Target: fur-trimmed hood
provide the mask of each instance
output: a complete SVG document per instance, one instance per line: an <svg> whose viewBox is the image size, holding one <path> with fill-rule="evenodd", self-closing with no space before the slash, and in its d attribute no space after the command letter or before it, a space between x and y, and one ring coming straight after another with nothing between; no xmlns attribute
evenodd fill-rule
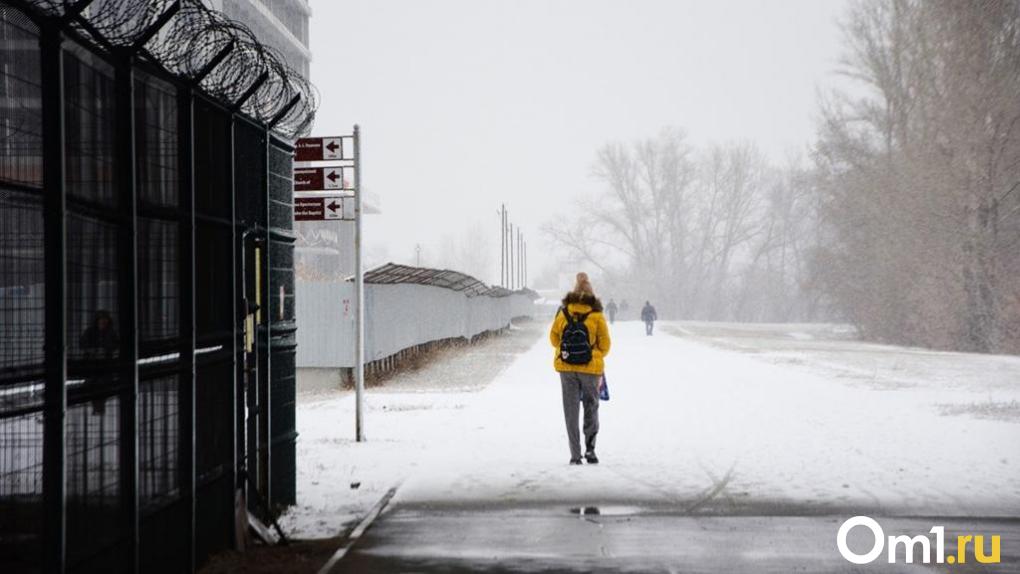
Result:
<svg viewBox="0 0 1020 574"><path fill-rule="evenodd" d="M586 293L568 292L562 300L563 307L572 303L575 304L581 304L590 306L593 312L603 312L603 307L600 299L592 295Z"/></svg>

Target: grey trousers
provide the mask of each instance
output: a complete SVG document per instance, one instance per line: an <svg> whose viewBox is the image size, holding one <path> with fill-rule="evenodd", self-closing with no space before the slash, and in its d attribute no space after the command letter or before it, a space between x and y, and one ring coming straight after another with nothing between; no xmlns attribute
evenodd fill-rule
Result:
<svg viewBox="0 0 1020 574"><path fill-rule="evenodd" d="M584 405L584 431L586 451L594 451L596 438L599 428L598 410L599 404L598 387L600 375L571 372L560 372L563 407L569 445L571 455L571 459L578 459L582 456L578 424L580 404Z"/></svg>

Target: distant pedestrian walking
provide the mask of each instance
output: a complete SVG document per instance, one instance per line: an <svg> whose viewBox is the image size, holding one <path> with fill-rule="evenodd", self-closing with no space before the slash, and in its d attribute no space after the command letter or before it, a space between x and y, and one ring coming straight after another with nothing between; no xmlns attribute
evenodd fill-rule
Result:
<svg viewBox="0 0 1020 574"><path fill-rule="evenodd" d="M562 305L555 317L550 332L550 341L555 350L554 368L560 374L563 408L571 457L570 464L581 464L581 453L579 429L579 406L583 404L584 414L585 460L592 465L599 462L595 452L596 437L599 429L599 389L604 371L604 358L610 350L610 337L601 302L594 293L586 273L578 273L574 289L563 298Z"/></svg>
<svg viewBox="0 0 1020 574"><path fill-rule="evenodd" d="M606 307L606 311L609 317L610 323L611 324L615 323L615 318L618 309L617 305L612 298Z"/></svg>
<svg viewBox="0 0 1020 574"><path fill-rule="evenodd" d="M646 330L646 335L650 336L653 335L654 323L657 319L657 314L655 308L647 300L641 311L641 319L645 322Z"/></svg>

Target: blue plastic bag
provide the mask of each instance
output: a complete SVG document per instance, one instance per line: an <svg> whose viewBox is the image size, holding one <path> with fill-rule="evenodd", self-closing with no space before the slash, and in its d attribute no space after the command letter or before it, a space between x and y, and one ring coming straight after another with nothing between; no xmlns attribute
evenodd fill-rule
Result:
<svg viewBox="0 0 1020 574"><path fill-rule="evenodd" d="M607 380L604 373L601 378L599 389L599 396L600 400L605 401L611 400L610 399Z"/></svg>

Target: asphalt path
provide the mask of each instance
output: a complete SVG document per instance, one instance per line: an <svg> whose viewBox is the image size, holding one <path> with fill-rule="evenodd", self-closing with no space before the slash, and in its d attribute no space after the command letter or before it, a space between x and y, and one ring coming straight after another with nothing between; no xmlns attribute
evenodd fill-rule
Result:
<svg viewBox="0 0 1020 574"><path fill-rule="evenodd" d="M708 572L747 573L830 572L1020 572L1020 521L1005 519L906 517L875 517L886 535L927 534L935 524L946 527L946 557L957 553L957 534L981 534L986 536L1001 535L1001 563L977 564L970 549L965 564L920 564L921 551L915 553L916 563L907 564L900 546L897 563L888 563L887 545L877 560L867 565L854 565L841 556L836 545L837 533L846 516L820 515L763 516L755 515L683 515L658 512L652 508L592 504L585 507L550 504L525 508L446 507L396 506L383 515L351 550L334 572L634 572L691 573ZM864 555L876 540L869 530L857 526L848 537L849 548ZM812 510L791 508L794 513Z"/></svg>

